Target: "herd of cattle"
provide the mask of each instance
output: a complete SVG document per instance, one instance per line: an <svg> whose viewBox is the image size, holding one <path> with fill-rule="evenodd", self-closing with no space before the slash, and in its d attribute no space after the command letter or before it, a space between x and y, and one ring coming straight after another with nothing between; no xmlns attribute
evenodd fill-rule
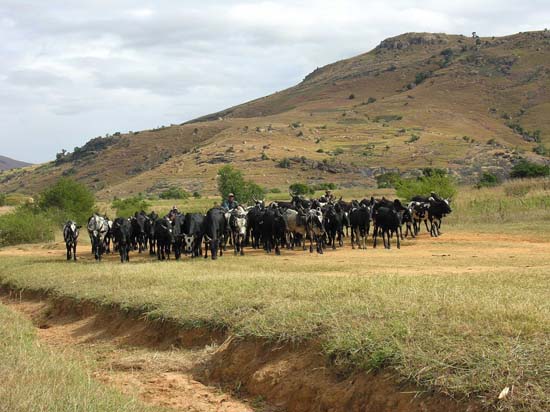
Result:
<svg viewBox="0 0 550 412"><path fill-rule="evenodd" d="M209 249L213 260L222 255L229 241L236 254L244 255L244 246L250 246L256 249L262 247L266 252L280 254L281 248L302 247L305 251L308 243L310 252L316 251L322 254L325 247L343 247L345 238L351 233L351 246L366 249L371 226L373 242L372 246L376 248L378 236L382 237L385 249L391 247L391 239L395 236L398 249L403 238L409 235L415 237L419 232L423 221L430 236L439 236L442 218L451 212L449 200L443 199L433 193L430 197L415 196L405 207L397 198L393 201L373 198L346 202L341 199L326 202L293 196L290 202L274 202L268 205L259 200L251 207L239 207L228 211L216 206L205 214L193 213L182 214L173 209L168 215L161 217L154 213L137 212L130 218L119 217L112 221L105 216L94 214L87 223L87 230L91 240L93 256L100 261L103 254L111 252L111 247L120 254L121 262L129 261L129 251L136 250L142 252L148 250L160 260L169 259L172 252L177 260L183 253L193 257L202 256L204 243L204 257L207 258ZM76 259L76 249L80 227L72 220L65 224L63 230L67 251L67 260Z"/></svg>

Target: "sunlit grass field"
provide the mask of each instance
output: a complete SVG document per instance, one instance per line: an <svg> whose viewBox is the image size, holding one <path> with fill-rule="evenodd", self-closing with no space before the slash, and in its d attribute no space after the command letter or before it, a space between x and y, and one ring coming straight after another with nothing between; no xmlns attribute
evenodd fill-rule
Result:
<svg viewBox="0 0 550 412"><path fill-rule="evenodd" d="M392 369L402 378L456 397L474 399L492 405L503 387L513 387L513 394L495 405L500 410L548 411L550 407L550 287L550 245L547 232L550 215L548 179L509 183L494 189L463 189L453 201L453 214L444 221L441 238L430 238L424 231L418 239L405 241L400 250L372 249L370 240L367 250L352 250L347 242L344 250L328 251L322 256L308 252L283 250L281 257L268 256L262 251L248 251L244 257L235 257L230 251L217 261L187 258L179 262L158 262L148 256L131 255L131 263L122 265L115 255L98 264L91 258L87 244L82 244L80 262L65 263L60 245L11 247L0 252L0 282L18 288L48 291L52 293L140 311L152 319L170 318L189 328L197 327L222 328L242 337L291 342L319 341L328 361L342 371ZM204 204L181 203L179 208L186 211ZM371 193L343 193L345 198L359 198ZM161 201L154 206L170 208L172 201ZM215 199L199 199L206 205Z"/></svg>

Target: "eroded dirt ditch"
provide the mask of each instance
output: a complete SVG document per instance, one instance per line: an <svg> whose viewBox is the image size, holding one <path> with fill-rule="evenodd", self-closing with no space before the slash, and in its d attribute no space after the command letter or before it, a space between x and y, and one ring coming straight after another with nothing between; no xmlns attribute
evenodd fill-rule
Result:
<svg viewBox="0 0 550 412"><path fill-rule="evenodd" d="M242 340L225 333L198 329L186 331L168 321L149 321L136 314L123 313L120 309L100 306L90 302L77 302L67 298L50 298L40 293L26 293L4 290L0 295L1 302L31 319L36 327L40 341L70 356L81 357L88 361L96 379L125 393L135 395L145 403L181 411L220 411L225 412L270 411L317 411L346 412L350 411L403 412L421 411L472 412L480 410L477 404L459 403L447 397L421 390L411 385L398 383L394 375L388 372L371 373L339 374L330 367L317 344L297 345L279 345L256 340Z"/></svg>

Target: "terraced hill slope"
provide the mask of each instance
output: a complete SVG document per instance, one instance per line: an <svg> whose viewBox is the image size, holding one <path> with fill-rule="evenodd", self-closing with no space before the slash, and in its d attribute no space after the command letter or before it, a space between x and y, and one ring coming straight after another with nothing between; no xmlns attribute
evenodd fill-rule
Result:
<svg viewBox="0 0 550 412"><path fill-rule="evenodd" d="M158 191L171 184L205 193L214 191L216 170L223 164L231 163L243 170L247 177L265 186L285 188L291 181L335 182L345 186L364 186L373 184L376 175L392 170L408 175L417 174L422 167L443 167L464 181L473 182L484 169L506 177L514 162L523 156L539 162L549 162L548 158L534 152L544 153L544 145L550 145L550 33L546 30L495 38L474 38L457 35L410 33L387 39L370 52L317 69L296 86L250 102L182 124L159 129L93 139L81 148L52 162L0 175L0 190L32 193L44 187L60 176L72 176L94 188L100 198Z"/></svg>

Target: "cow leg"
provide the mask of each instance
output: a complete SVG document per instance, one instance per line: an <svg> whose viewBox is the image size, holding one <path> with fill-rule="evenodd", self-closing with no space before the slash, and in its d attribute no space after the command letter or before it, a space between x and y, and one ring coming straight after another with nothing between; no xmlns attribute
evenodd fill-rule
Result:
<svg viewBox="0 0 550 412"><path fill-rule="evenodd" d="M397 238L397 248L400 249L400 239L398 235Z"/></svg>
<svg viewBox="0 0 550 412"><path fill-rule="evenodd" d="M73 244L73 260L75 261L77 260L76 251L77 246L77 242L75 241Z"/></svg>
<svg viewBox="0 0 550 412"><path fill-rule="evenodd" d="M207 241L203 242L205 243L205 253L204 258L207 259L208 255L208 253L209 245Z"/></svg>

